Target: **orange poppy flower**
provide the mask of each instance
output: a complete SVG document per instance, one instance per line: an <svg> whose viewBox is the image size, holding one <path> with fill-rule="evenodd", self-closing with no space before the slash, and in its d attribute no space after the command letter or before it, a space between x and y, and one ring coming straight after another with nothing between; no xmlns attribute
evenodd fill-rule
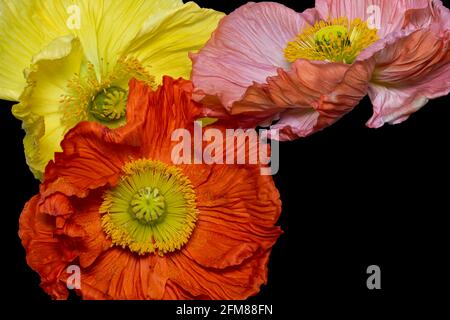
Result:
<svg viewBox="0 0 450 320"><path fill-rule="evenodd" d="M279 195L271 177L260 175L261 164L221 165L202 165L172 164L171 151L175 143L171 138L172 132L179 128L193 130L193 121L201 112L201 106L191 100L192 82L165 77L162 85L156 92L135 80L131 80L126 126L113 130L96 123L81 123L68 133L62 144L63 149L47 167L40 192L27 203L21 215L19 233L26 251L28 265L40 274L43 289L54 298L63 299L68 297L67 282L71 276L67 268L75 265L79 267L81 278L77 293L86 299L243 299L256 294L267 279L267 265L270 252L281 232L275 224L281 211Z"/></svg>

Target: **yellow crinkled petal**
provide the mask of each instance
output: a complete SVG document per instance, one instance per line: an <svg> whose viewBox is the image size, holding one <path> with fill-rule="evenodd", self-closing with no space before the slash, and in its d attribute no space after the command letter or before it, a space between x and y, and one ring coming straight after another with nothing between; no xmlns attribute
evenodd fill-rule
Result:
<svg viewBox="0 0 450 320"><path fill-rule="evenodd" d="M28 84L20 98L20 103L13 106L13 112L16 117L23 121L23 127L26 132L24 144L27 163L36 178L41 179L44 169L48 162L54 158L54 153L60 151L60 143L68 128L62 124L62 111L60 107L61 96L65 94L68 79L72 78L75 73L79 73L83 60L83 53L79 41L71 36L65 36L54 40L48 47L43 50L39 60L37 60L28 74Z"/></svg>
<svg viewBox="0 0 450 320"><path fill-rule="evenodd" d="M26 80L23 74L24 69L30 67L30 62L33 56L41 51L49 42L57 37L68 34L69 31L66 25L67 15L65 8L73 1L23 0L0 0L0 99L17 101L26 85Z"/></svg>
<svg viewBox="0 0 450 320"><path fill-rule="evenodd" d="M171 76L175 78L182 77L189 79L192 67L192 63L188 56L188 52L196 52L202 48L218 25L218 22L223 18L224 14L210 9L203 9L193 2L188 2L184 6L165 12L162 11L160 15L149 18L146 22L140 33L130 44L130 46L123 53L136 58L145 66L149 66L149 71L155 78L157 83L161 82L162 76L167 75Z"/></svg>
<svg viewBox="0 0 450 320"><path fill-rule="evenodd" d="M118 60L125 47L129 45L129 43L139 32L144 22L148 19L156 19L166 11L182 6L183 2L179 0L79 0L81 16L80 28L74 31L76 36L78 36L83 47L87 59L94 65L98 79L101 81L114 67L114 62Z"/></svg>
<svg viewBox="0 0 450 320"><path fill-rule="evenodd" d="M79 37L88 58L94 65L100 81L101 75L107 73L109 68L114 68L108 62L116 60L124 47L139 31L145 21L152 16L158 16L160 13L183 5L182 0L37 0L0 0L0 99L17 101L26 85L26 79L23 75L23 71L30 66L32 58L37 54L55 38L69 34L73 34Z"/></svg>

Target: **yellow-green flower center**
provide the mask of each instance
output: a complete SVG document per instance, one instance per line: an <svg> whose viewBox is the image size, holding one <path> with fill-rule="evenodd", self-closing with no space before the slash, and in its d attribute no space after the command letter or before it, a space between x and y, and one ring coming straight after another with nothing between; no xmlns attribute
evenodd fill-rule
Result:
<svg viewBox="0 0 450 320"><path fill-rule="evenodd" d="M330 42L334 39L341 39L346 38L348 37L347 28L341 25L332 25L323 28L318 31L315 35L315 42L320 45L323 45Z"/></svg>
<svg viewBox="0 0 450 320"><path fill-rule="evenodd" d="M132 211L134 215L140 222L145 223L151 223L157 221L165 212L166 205L164 196L160 192L158 188L145 187L136 192L132 199L131 203Z"/></svg>
<svg viewBox="0 0 450 320"><path fill-rule="evenodd" d="M103 229L114 245L126 248L141 255L151 253L163 254L181 249L188 241L195 227L198 213L195 192L190 181L179 168L165 164L161 162L144 159L131 162L125 165L122 170L123 174L118 184L113 188L105 192L104 201L100 208Z"/></svg>
<svg viewBox="0 0 450 320"><path fill-rule="evenodd" d="M111 88L106 88L99 92L90 105L90 112L98 121L103 122L116 121L121 119L125 116L127 103L127 99L128 95L127 91L121 88L117 87L109 87Z"/></svg>
<svg viewBox="0 0 450 320"><path fill-rule="evenodd" d="M116 128L126 124L126 110L128 94L128 83L133 77L153 87L155 85L154 78L142 65L137 59L131 58L120 58L113 68L99 78L92 63L86 62L82 65L80 72L73 77L67 84L66 94L61 97L60 105L63 115L61 121L64 126L69 129L73 127L80 122L86 120L99 122L111 128Z"/></svg>
<svg viewBox="0 0 450 320"><path fill-rule="evenodd" d="M353 63L360 53L378 40L377 30L369 28L368 23L364 22L360 19L356 19L350 22L347 17L325 21L319 21L314 26L307 28L293 40L289 42L284 51L286 60L292 63L299 59L320 60L334 62L341 62L349 64Z"/></svg>

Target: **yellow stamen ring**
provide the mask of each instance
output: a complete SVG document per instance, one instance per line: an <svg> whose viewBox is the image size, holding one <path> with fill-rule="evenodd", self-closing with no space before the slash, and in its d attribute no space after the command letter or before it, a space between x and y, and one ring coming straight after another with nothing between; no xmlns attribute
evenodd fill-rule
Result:
<svg viewBox="0 0 450 320"><path fill-rule="evenodd" d="M99 81L94 65L86 61L82 66L79 74L74 75L67 83L66 93L61 98L60 103L60 107L64 116L60 119L62 123L68 130L80 122L86 120L99 122L111 128L116 128L121 126L126 123L126 105L128 94L127 85L130 79L135 78L146 83L148 85L154 87L155 83L154 78L148 71L137 59L131 58L120 58L114 68L106 74L103 75Z"/></svg>
<svg viewBox="0 0 450 320"><path fill-rule="evenodd" d="M378 40L377 30L369 28L368 23L358 18L350 22L348 18L345 17L326 21L319 21L314 26L307 28L293 40L289 42L284 51L286 60L292 63L298 59L319 60L334 62L341 62L349 64L353 63L360 53Z"/></svg>
<svg viewBox="0 0 450 320"><path fill-rule="evenodd" d="M102 228L111 240L113 245L120 246L141 255L152 253L163 254L181 249L188 241L195 227L198 214L195 191L190 181L179 168L165 164L161 162L144 159L131 162L125 165L123 169L123 175L118 185L104 193L104 201L99 210L102 215Z"/></svg>

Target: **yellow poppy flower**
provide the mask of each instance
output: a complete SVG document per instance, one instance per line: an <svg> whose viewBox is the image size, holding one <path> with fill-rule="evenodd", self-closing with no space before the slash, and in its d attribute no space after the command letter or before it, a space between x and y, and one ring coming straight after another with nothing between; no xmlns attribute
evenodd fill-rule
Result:
<svg viewBox="0 0 450 320"><path fill-rule="evenodd" d="M222 13L200 7L192 2L184 4L181 0L32 0L0 0L0 98L20 102L12 108L14 115L22 121L26 134L24 141L25 153L28 165L36 177L40 179L47 163L54 158L54 153L61 151L60 143L65 133L83 120L97 121L113 128L124 124L129 79L136 78L154 86L160 84L163 75L189 78L192 65L187 53L198 51L208 39L222 17Z"/></svg>

